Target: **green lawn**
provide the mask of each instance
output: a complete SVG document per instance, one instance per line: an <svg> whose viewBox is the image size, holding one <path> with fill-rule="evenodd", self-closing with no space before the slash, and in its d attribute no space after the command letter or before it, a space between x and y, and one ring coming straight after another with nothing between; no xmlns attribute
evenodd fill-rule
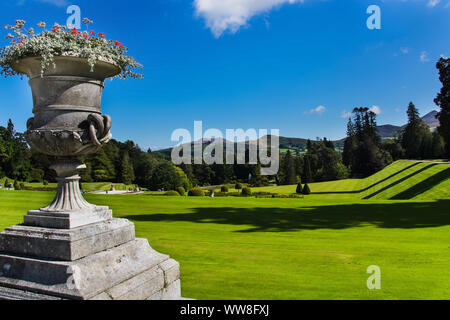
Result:
<svg viewBox="0 0 450 320"><path fill-rule="evenodd" d="M351 199L410 200L414 199L421 200L434 200L450 198L450 165L446 164L441 164L423 163L407 161L397 161L392 164L383 170L365 179L351 179L310 184L311 194L310 198L315 199ZM263 191L284 194L293 194L296 190L296 185L284 186L253 188L251 189L255 192Z"/></svg>
<svg viewBox="0 0 450 320"><path fill-rule="evenodd" d="M114 211L115 216L127 218L135 222L138 236L147 238L156 250L170 255L181 263L182 296L198 299L450 299L450 254L449 237L450 231L449 198L433 201L395 201L339 197L332 200L328 194L317 194L302 199L208 198L169 197L140 195L86 195L88 201L101 205L109 205ZM27 209L38 208L50 203L52 192L0 191L0 229L20 222ZM371 265L379 265L382 273L382 290L370 291L366 288L367 268ZM334 190L348 191L361 188L357 181L349 180L338 184Z"/></svg>

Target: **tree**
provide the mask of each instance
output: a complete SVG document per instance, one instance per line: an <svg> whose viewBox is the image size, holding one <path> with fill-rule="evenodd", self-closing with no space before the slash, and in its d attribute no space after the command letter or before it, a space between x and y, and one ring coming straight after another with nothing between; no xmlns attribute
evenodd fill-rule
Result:
<svg viewBox="0 0 450 320"><path fill-rule="evenodd" d="M43 180L44 175L44 171L41 169L32 168L31 170L30 179L31 182L42 182Z"/></svg>
<svg viewBox="0 0 450 320"><path fill-rule="evenodd" d="M135 178L134 171L134 169L131 162L130 161L129 155L127 151L125 151L122 156L121 167L121 182L125 184L125 185L129 185L132 184Z"/></svg>
<svg viewBox="0 0 450 320"><path fill-rule="evenodd" d="M303 194L306 195L310 195L311 193L310 186L309 188L308 184L304 184L306 185L303 187Z"/></svg>
<svg viewBox="0 0 450 320"><path fill-rule="evenodd" d="M422 159L423 157L424 145L427 133L429 133L429 128L423 121L420 117L418 110L412 102L410 102L407 112L408 122L406 126L401 133L401 137L402 145L405 150L407 157L411 159Z"/></svg>
<svg viewBox="0 0 450 320"><path fill-rule="evenodd" d="M298 194L302 194L303 190L302 183L300 182L297 186L296 193Z"/></svg>
<svg viewBox="0 0 450 320"><path fill-rule="evenodd" d="M111 162L111 161L105 152L103 148L96 153L94 158L92 162L92 176L95 181L103 182L107 182L115 180L115 171L114 167Z"/></svg>
<svg viewBox="0 0 450 320"><path fill-rule="evenodd" d="M304 161L304 165L303 180L307 183L313 182L312 181L312 175L310 161L310 156L306 155Z"/></svg>
<svg viewBox="0 0 450 320"><path fill-rule="evenodd" d="M440 122L440 126L438 130L445 142L446 157L450 157L450 58L441 58L437 64L437 69L439 70L440 80L443 86L440 92L435 100L436 105L440 106L441 109L437 116Z"/></svg>
<svg viewBox="0 0 450 320"><path fill-rule="evenodd" d="M439 159L445 156L445 145L444 141L442 137L439 133L438 131L434 131L432 135L432 154L434 159Z"/></svg>
<svg viewBox="0 0 450 320"><path fill-rule="evenodd" d="M286 154L283 158L282 175L281 183L284 185L292 185L297 183L297 180L295 166L294 160L291 154L290 150L288 150Z"/></svg>
<svg viewBox="0 0 450 320"><path fill-rule="evenodd" d="M175 167L171 162L167 161L162 161L158 163L148 183L149 184L144 186L153 191L162 189L165 190L176 190L176 188L182 186L182 180Z"/></svg>

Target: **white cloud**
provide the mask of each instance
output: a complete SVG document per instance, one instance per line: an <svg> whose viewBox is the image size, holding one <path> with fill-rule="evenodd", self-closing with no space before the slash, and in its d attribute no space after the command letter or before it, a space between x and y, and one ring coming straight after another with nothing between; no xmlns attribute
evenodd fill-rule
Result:
<svg viewBox="0 0 450 320"><path fill-rule="evenodd" d="M194 0L194 6L196 10L196 15L205 19L207 27L210 28L215 37L220 37L224 32L228 30L233 33L237 32L241 27L246 25L249 20L254 16L269 11L275 7L285 4L303 3L305 0Z"/></svg>
<svg viewBox="0 0 450 320"><path fill-rule="evenodd" d="M304 114L316 114L321 115L326 111L326 107L322 105L321 105L316 108L312 109L308 111L305 111Z"/></svg>
<svg viewBox="0 0 450 320"><path fill-rule="evenodd" d="M409 52L409 48L405 47L400 48L400 51L404 54L408 54Z"/></svg>
<svg viewBox="0 0 450 320"><path fill-rule="evenodd" d="M422 62L426 62L430 61L428 57L428 53L425 51L423 51L420 56L420 61Z"/></svg>
<svg viewBox="0 0 450 320"><path fill-rule="evenodd" d="M42 2L52 4L57 6L60 7L68 6L69 3L65 0L39 0L37 1Z"/></svg>
<svg viewBox="0 0 450 320"><path fill-rule="evenodd" d="M350 118L352 116L352 112L351 112L344 110L341 112L341 118Z"/></svg>
<svg viewBox="0 0 450 320"><path fill-rule="evenodd" d="M381 108L378 106L375 105L371 107L370 110L371 111L377 115L381 114L382 112Z"/></svg>
<svg viewBox="0 0 450 320"><path fill-rule="evenodd" d="M442 1L440 0L429 0L427 6L430 7L434 7L440 3Z"/></svg>

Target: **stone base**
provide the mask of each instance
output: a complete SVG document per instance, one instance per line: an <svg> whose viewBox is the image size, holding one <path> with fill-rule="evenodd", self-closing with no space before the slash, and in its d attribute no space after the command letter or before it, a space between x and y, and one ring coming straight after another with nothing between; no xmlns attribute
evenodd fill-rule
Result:
<svg viewBox="0 0 450 320"><path fill-rule="evenodd" d="M167 256L153 250L146 239L134 239L134 225L127 220L121 219L113 219L107 221L69 230L49 229L24 226L10 227L0 234L0 299L50 300L54 299L99 300L108 300L181 299L179 264Z"/></svg>
<svg viewBox="0 0 450 320"><path fill-rule="evenodd" d="M70 229L112 219L112 211L108 207L100 206L92 206L92 208L73 212L55 212L42 210L34 210L28 211L28 214L24 216L24 223L29 226L60 229Z"/></svg>

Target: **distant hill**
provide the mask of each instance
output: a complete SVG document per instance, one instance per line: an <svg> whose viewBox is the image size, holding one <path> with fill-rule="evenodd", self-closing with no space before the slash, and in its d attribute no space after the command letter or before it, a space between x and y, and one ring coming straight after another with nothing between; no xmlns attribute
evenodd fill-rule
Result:
<svg viewBox="0 0 450 320"><path fill-rule="evenodd" d="M378 134L383 138L389 138L397 136L399 131L405 127L407 125L401 126L397 126L387 124L389 125L382 125L377 127L378 131ZM431 129L431 130L435 130L440 125L439 121L436 117L438 113L437 111L433 110L424 116L422 119Z"/></svg>
<svg viewBox="0 0 450 320"><path fill-rule="evenodd" d="M302 153L306 152L306 147L308 139L302 138L295 138L285 137L279 136L280 149L282 153L287 152L287 150L291 150L291 152L298 153L296 152ZM386 125L382 125L377 127L378 133L381 137L385 139L390 138L397 136L399 131L406 126L397 126L388 124ZM423 121L434 131L439 125L438 119L436 119L437 111L434 110L422 117ZM343 139L332 141L336 148L337 149L342 151L344 145L345 137ZM155 151L155 153L163 154L170 157L173 148L168 148L161 150ZM249 144L254 144L260 141L265 142L265 137L258 140L245 142L247 148ZM203 148L211 143L211 140L203 139ZM262 142L260 146L266 147ZM311 140L313 143L318 142L315 140ZM270 144L270 135L269 137L268 144ZM192 150L193 152L193 143L191 143ZM228 143L224 139L224 144Z"/></svg>

